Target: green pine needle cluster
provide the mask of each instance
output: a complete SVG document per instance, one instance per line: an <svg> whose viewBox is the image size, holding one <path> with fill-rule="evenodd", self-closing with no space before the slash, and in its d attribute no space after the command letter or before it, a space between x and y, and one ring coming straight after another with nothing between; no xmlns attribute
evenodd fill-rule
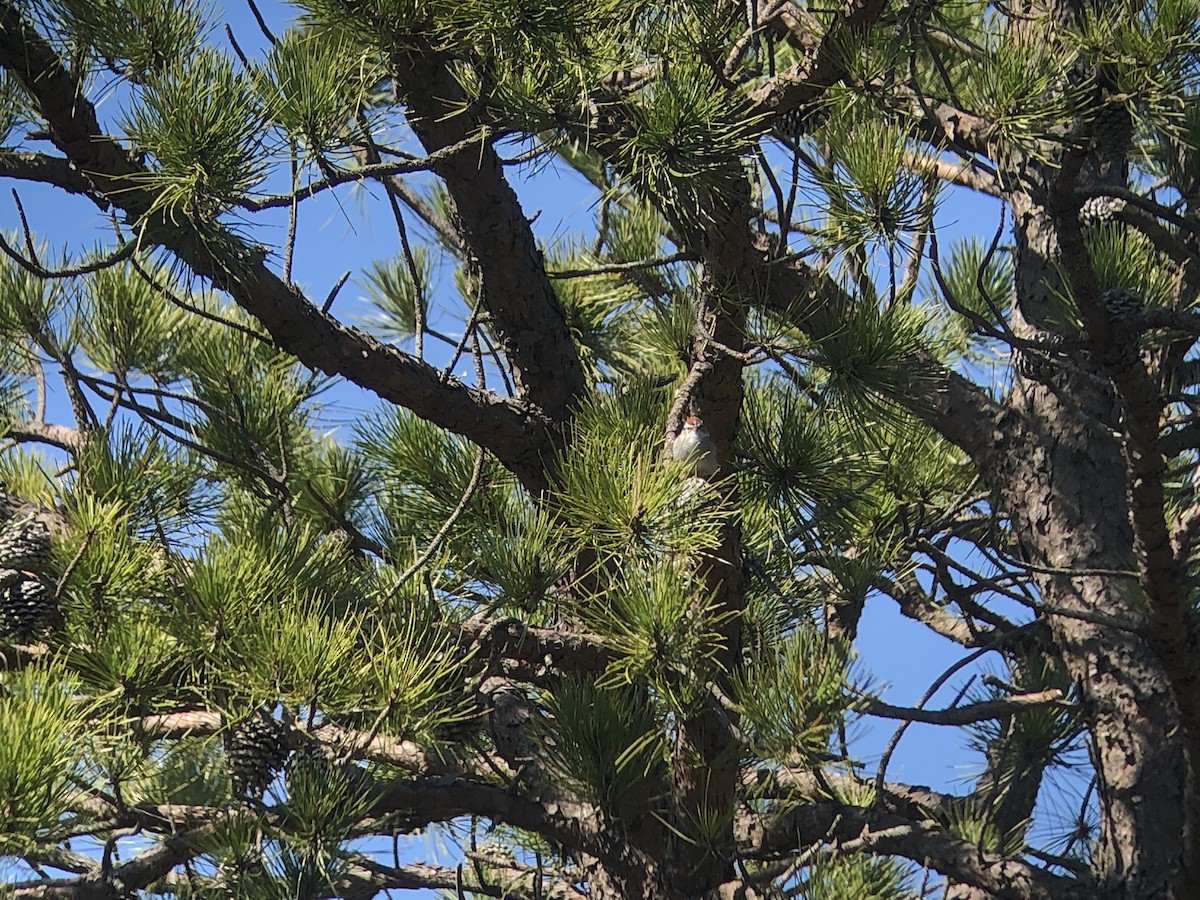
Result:
<svg viewBox="0 0 1200 900"><path fill-rule="evenodd" d="M182 3L170 0L51 0L46 4L57 19L56 24L67 41L97 56L108 68L138 83L165 71L177 60L190 54L206 32L211 29L212 5L205 0L188 0Z"/></svg>
<svg viewBox="0 0 1200 900"><path fill-rule="evenodd" d="M0 853L17 856L30 851L47 838L68 833L77 814L73 811L80 794L80 786L70 777L86 750L85 738L90 731L91 708L73 696L72 682L66 670L52 663L5 675L3 683L3 701L0 705L0 799Z"/></svg>
<svg viewBox="0 0 1200 900"><path fill-rule="evenodd" d="M351 124L367 103L369 92L385 74L376 56L346 37L333 34L320 36L297 29L289 29L274 45L263 66L254 73L256 87L265 109L267 118L289 137L302 143L307 161L322 163L344 152Z"/></svg>
<svg viewBox="0 0 1200 900"><path fill-rule="evenodd" d="M154 168L135 185L155 195L145 215L159 217L175 224L183 221L204 222L226 211L232 199L252 189L262 177L265 169L259 160L264 120L262 101L255 91L252 78L236 69L233 61L209 48L174 59L162 72L148 78L142 96L126 116L125 131L153 160Z"/></svg>
<svg viewBox="0 0 1200 900"><path fill-rule="evenodd" d="M649 694L635 684L602 686L592 681L577 679L560 685L549 699L548 710L553 722L553 739L547 738L548 753L557 772L574 788L616 818L630 814L647 799L647 791L666 791L666 753L663 744L662 717Z"/></svg>
<svg viewBox="0 0 1200 900"><path fill-rule="evenodd" d="M810 764L818 761L828 752L831 735L844 714L854 706L846 650L812 628L802 627L753 661L740 677L738 686L739 706L755 749L765 757L787 764L802 760Z"/></svg>

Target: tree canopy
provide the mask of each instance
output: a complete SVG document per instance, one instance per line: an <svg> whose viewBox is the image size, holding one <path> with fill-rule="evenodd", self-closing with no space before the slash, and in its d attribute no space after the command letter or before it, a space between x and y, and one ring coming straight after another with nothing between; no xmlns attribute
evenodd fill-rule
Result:
<svg viewBox="0 0 1200 900"><path fill-rule="evenodd" d="M252 2L267 48L257 54L202 0L0 0L0 168L20 213L0 242L0 853L11 865L4 898L367 898L432 887L455 897L732 898L1186 898L1200 880L1200 643L1197 638L1200 267L1200 1L861 0L830 6L787 0L298 0L287 29L272 29ZM939 709L885 704L855 641L868 597L957 645L961 658L930 691L984 658L993 670ZM363 189L385 202L341 215L386 217L397 251L318 288L293 276L312 205ZM978 776L959 794L895 781L887 763L908 722L932 723L979 750ZM513 185L573 171L592 202L585 229L554 241L539 239ZM97 247L72 248L69 225L34 231L20 193L51 188L109 222ZM998 214L965 238L939 240L940 212L965 193L989 197ZM881 759L865 757L854 736L862 716L899 726ZM418 859L392 842L432 828L461 862ZM372 413L332 430L326 417L351 390L371 397ZM371 315L356 319L339 298L351 278L370 297Z"/></svg>

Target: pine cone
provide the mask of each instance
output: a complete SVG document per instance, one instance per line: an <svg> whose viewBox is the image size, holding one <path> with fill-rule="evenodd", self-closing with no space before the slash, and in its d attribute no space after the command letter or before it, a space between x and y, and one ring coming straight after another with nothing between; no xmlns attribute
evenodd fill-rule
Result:
<svg viewBox="0 0 1200 900"><path fill-rule="evenodd" d="M800 136L805 117L804 110L798 107L790 110L778 117L775 124L775 129L784 136L795 139Z"/></svg>
<svg viewBox="0 0 1200 900"><path fill-rule="evenodd" d="M0 533L0 568L37 572L43 571L50 557L50 542L49 533L45 523L34 517L25 517L8 524Z"/></svg>
<svg viewBox="0 0 1200 900"><path fill-rule="evenodd" d="M53 620L56 609L55 603L47 588L40 580L21 578L0 590L0 627L4 635L20 641L28 641L43 633Z"/></svg>
<svg viewBox="0 0 1200 900"><path fill-rule="evenodd" d="M1056 374L1064 356L1061 350L1065 338L1060 334L1048 331L1039 331L1030 336L1029 343L1035 346L1018 348L1015 353L1015 368L1020 377L1046 383Z"/></svg>
<svg viewBox="0 0 1200 900"><path fill-rule="evenodd" d="M226 736L226 760L234 795L243 799L260 798L274 778L276 772L283 767L288 753L284 727L265 710L259 710L232 727Z"/></svg>
<svg viewBox="0 0 1200 900"><path fill-rule="evenodd" d="M3 484L0 484L0 520L8 520L15 516L24 504L22 500L9 492Z"/></svg>
<svg viewBox="0 0 1200 900"><path fill-rule="evenodd" d="M1144 309L1144 303L1140 296L1133 292L1122 288L1116 288L1105 291L1100 300L1114 323L1125 323L1138 316Z"/></svg>
<svg viewBox="0 0 1200 900"><path fill-rule="evenodd" d="M1126 201L1117 198L1107 197L1093 197L1084 201L1080 209L1078 217L1081 224L1087 226L1103 224L1113 221L1118 214L1126 207Z"/></svg>

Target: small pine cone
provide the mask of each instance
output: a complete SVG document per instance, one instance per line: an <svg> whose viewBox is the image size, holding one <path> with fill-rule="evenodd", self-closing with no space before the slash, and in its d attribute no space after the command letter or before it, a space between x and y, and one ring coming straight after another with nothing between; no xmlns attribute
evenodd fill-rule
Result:
<svg viewBox="0 0 1200 900"><path fill-rule="evenodd" d="M1106 197L1093 197L1084 201L1080 209L1078 217L1081 224L1087 226L1098 225L1111 222L1126 207L1126 201L1118 198Z"/></svg>
<svg viewBox="0 0 1200 900"><path fill-rule="evenodd" d="M794 108L784 113L777 118L775 126L776 130L785 137L798 138L804 125L804 110L800 108Z"/></svg>
<svg viewBox="0 0 1200 900"><path fill-rule="evenodd" d="M1023 378L1031 380L1037 380L1041 362L1033 353L1025 350L1019 350L1014 354L1015 362L1014 367L1017 373Z"/></svg>
<svg viewBox="0 0 1200 900"><path fill-rule="evenodd" d="M288 750L285 738L284 727L264 710L260 710L235 725L226 735L226 760L234 795L244 799L261 797L287 759Z"/></svg>
<svg viewBox="0 0 1200 900"><path fill-rule="evenodd" d="M6 521L12 518L22 507L23 503L20 499L9 492L3 484L0 484L0 520Z"/></svg>
<svg viewBox="0 0 1200 900"><path fill-rule="evenodd" d="M1021 377L1046 383L1056 372L1063 354L1060 348L1064 343L1064 337L1058 333L1046 331L1039 331L1030 336L1029 341L1032 347L1017 349L1014 354L1016 371Z"/></svg>
<svg viewBox="0 0 1200 900"><path fill-rule="evenodd" d="M512 849L494 840L490 839L479 844L474 851L470 852L469 857L482 863L509 868L513 867L516 863Z"/></svg>
<svg viewBox="0 0 1200 900"><path fill-rule="evenodd" d="M1061 355L1061 349L1066 343L1065 338L1061 333L1043 330L1040 330L1031 335L1030 341L1051 355Z"/></svg>
<svg viewBox="0 0 1200 900"><path fill-rule="evenodd" d="M54 619L56 610L55 603L45 585L39 580L21 578L0 591L0 629L7 636L23 642L32 639L45 631Z"/></svg>
<svg viewBox="0 0 1200 900"><path fill-rule="evenodd" d="M288 757L283 769L286 778L290 780L307 778L328 782L335 773L347 771L346 760L333 750L328 751L316 742L306 742Z"/></svg>
<svg viewBox="0 0 1200 900"><path fill-rule="evenodd" d="M0 533L0 568L37 572L43 571L50 557L50 542L49 533L45 523L36 518L26 517L10 523Z"/></svg>
<svg viewBox="0 0 1200 900"><path fill-rule="evenodd" d="M1140 296L1133 292L1122 288L1116 288L1105 291L1100 300L1114 323L1125 323L1138 316L1144 309L1144 303Z"/></svg>

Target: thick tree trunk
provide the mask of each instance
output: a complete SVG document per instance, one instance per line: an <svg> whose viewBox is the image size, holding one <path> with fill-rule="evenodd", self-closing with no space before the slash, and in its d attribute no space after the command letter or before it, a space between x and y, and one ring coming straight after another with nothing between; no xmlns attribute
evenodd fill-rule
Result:
<svg viewBox="0 0 1200 900"><path fill-rule="evenodd" d="M1060 399L1053 388L1030 382L1023 385L1027 423L1022 438L997 446L1005 476L999 481L1001 506L1013 517L1016 532L1027 537L1026 560L1038 570L1037 578L1044 601L1093 620L1061 615L1048 616L1054 642L1077 689L1099 780L1100 829L1093 852L1099 898L1183 898L1195 891L1185 874L1184 840L1189 782L1177 713L1166 671L1144 638L1116 623L1144 626L1145 608L1136 576L1115 575L1134 570L1124 459L1111 430L1113 399L1086 375L1072 379L1070 404Z"/></svg>
<svg viewBox="0 0 1200 900"><path fill-rule="evenodd" d="M695 712L682 720L673 758L675 828L690 840L677 842L669 860L671 886L682 897L699 897L733 876L733 827L738 779L739 745L729 725L737 716L732 710L718 710L706 699ZM698 327L693 338L692 359L709 367L696 392L694 400L716 443L722 478L730 472L743 398L743 362L715 346L713 341L739 351L745 340L745 296L731 283L717 283L709 278L697 316ZM722 529L719 545L698 568L697 599L710 604L718 623L720 646L715 648L716 678L723 692L732 693L732 675L740 665L742 614L745 607L740 522L731 520ZM731 213L717 233L706 240L728 258L713 262L715 272L741 273L749 269L752 250L746 218ZM723 486L725 503L732 509L739 508L736 488L730 484Z"/></svg>

